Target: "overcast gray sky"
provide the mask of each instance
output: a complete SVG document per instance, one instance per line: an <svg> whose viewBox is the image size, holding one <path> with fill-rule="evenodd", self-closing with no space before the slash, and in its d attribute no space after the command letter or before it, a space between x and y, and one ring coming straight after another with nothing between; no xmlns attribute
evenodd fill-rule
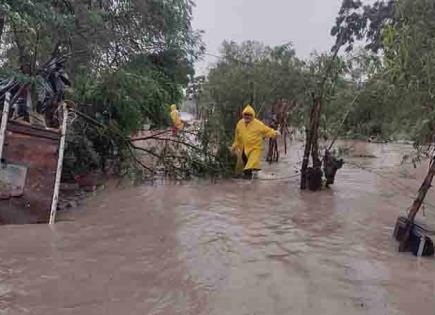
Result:
<svg viewBox="0 0 435 315"><path fill-rule="evenodd" d="M238 42L245 40L259 40L270 45L284 44L290 41L294 44L297 54L301 57L307 57L315 50L320 52L329 50L333 41L329 34L342 1L338 0L196 0L197 5L194 11L194 28L204 30L205 32L203 39L207 46L207 53L218 54L221 43L225 40L234 40ZM211 57L207 58L197 69L203 73L208 63L217 61Z"/></svg>

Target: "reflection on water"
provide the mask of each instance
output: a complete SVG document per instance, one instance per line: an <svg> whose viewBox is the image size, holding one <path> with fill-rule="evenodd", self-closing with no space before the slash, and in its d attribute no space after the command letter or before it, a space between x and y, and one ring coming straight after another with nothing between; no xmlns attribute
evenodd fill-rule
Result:
<svg viewBox="0 0 435 315"><path fill-rule="evenodd" d="M410 255L397 253L397 246L391 236L396 217L409 206L427 167L416 170L400 165L402 155L411 149L403 146L350 143L355 147L353 156L372 155L377 158L353 158L337 176L337 184L330 190L319 193L300 192L295 174L300 159L299 144L292 147L292 154L278 165L266 166L264 172L281 179L250 182L228 181L213 184L206 182L138 187L120 191L107 191L89 201L86 210L71 214L53 228L45 226L5 226L0 229L1 254L0 267L0 314L87 314L186 314L247 315L298 314L435 314L435 265L432 259L418 259ZM428 205L425 220L435 222L431 215L435 210Z"/></svg>

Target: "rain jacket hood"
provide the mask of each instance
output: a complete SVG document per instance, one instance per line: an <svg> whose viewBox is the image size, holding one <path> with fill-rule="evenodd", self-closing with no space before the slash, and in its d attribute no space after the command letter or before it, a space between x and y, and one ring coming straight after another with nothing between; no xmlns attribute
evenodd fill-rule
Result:
<svg viewBox="0 0 435 315"><path fill-rule="evenodd" d="M251 107L253 106L247 105L243 111L242 114L249 114L253 116L254 119L256 116L255 110Z"/></svg>
<svg viewBox="0 0 435 315"><path fill-rule="evenodd" d="M177 110L177 106L174 104L170 106L171 111Z"/></svg>

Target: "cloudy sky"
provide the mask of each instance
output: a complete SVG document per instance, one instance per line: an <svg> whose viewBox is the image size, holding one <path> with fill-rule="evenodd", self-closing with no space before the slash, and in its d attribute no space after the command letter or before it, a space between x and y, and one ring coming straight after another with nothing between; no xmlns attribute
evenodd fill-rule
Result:
<svg viewBox="0 0 435 315"><path fill-rule="evenodd" d="M333 41L329 34L342 1L338 0L196 0L197 5L194 11L194 27L205 31L204 40L207 46L207 53L218 54L220 45L225 40L234 40L239 42L245 40L259 40L270 45L283 44L289 42L293 43L299 56L306 57L315 50L319 52L329 50ZM215 62L216 58L209 57L197 67L200 72L204 72L210 62Z"/></svg>

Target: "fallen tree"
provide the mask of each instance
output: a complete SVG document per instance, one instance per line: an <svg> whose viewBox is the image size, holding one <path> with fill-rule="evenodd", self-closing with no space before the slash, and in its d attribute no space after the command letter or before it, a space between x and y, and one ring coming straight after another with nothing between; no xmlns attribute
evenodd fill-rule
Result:
<svg viewBox="0 0 435 315"><path fill-rule="evenodd" d="M183 131L177 136L173 136L170 129L158 130L154 130L142 132L137 136L124 136L122 132L114 126L104 124L74 108L75 107L72 103L67 101L70 105L71 111L77 114L77 116L91 124L95 128L101 130L102 134L113 141L119 151L126 152L127 159L131 159L133 162L127 170L121 171L124 175L128 173L128 169L132 168L137 170L134 165L147 172L142 173L143 178L151 179L157 176L161 176L180 179L189 178L193 176L208 176L217 177L222 175L228 173L228 168L221 160L216 149L218 145L210 145L204 146L200 140L201 130L193 129Z"/></svg>
<svg viewBox="0 0 435 315"><path fill-rule="evenodd" d="M399 251L402 252L413 250L411 247L412 245L410 241L411 240L411 236L415 227L415 219L421 208L428 192L432 186L433 179L435 175L435 156L433 153L430 160L428 173L427 173L425 178L419 189L417 196L414 201L409 211L404 229L404 231L396 235L400 243L399 247Z"/></svg>

